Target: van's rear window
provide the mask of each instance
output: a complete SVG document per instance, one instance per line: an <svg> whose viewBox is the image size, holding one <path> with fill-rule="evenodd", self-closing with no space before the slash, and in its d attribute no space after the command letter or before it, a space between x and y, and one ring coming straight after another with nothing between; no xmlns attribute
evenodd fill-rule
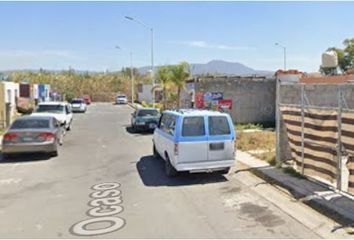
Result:
<svg viewBox="0 0 354 240"><path fill-rule="evenodd" d="M209 118L209 134L212 135L226 135L230 134L230 129L227 118L222 116L212 116L210 117Z"/></svg>
<svg viewBox="0 0 354 240"><path fill-rule="evenodd" d="M195 136L204 136L205 134L204 118L202 117L186 117L183 119L182 136L186 137Z"/></svg>

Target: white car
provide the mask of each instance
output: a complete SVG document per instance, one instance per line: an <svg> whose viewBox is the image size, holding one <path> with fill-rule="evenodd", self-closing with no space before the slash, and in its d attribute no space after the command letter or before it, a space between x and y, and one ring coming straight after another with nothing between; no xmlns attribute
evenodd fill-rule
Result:
<svg viewBox="0 0 354 240"><path fill-rule="evenodd" d="M30 115L39 116L50 116L55 117L66 130L70 130L72 125L73 117L71 106L69 103L65 102L40 102L34 112Z"/></svg>
<svg viewBox="0 0 354 240"><path fill-rule="evenodd" d="M116 104L127 104L128 102L127 96L125 95L118 95L116 98Z"/></svg>
<svg viewBox="0 0 354 240"><path fill-rule="evenodd" d="M78 98L71 100L72 111L75 112L80 112L85 113L87 109L87 106L84 100L85 99Z"/></svg>

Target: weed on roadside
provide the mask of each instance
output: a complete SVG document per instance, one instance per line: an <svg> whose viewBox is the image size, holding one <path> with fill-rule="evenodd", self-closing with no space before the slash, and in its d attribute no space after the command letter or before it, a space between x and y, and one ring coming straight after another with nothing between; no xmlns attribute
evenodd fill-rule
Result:
<svg viewBox="0 0 354 240"><path fill-rule="evenodd" d="M287 168L283 168L283 171L288 174L294 177L302 179L306 179L306 177L294 169L295 168L289 167L285 167Z"/></svg>

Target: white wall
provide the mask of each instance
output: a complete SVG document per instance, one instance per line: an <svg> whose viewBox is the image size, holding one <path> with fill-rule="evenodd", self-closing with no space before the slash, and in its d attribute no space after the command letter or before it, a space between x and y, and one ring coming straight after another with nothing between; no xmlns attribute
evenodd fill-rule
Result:
<svg viewBox="0 0 354 240"><path fill-rule="evenodd" d="M16 108L16 97L19 97L19 84L17 83L10 82L4 81L3 84L4 84L4 88L5 94L4 92L5 99L5 103L11 103L11 111L14 112L15 112Z"/></svg>
<svg viewBox="0 0 354 240"><path fill-rule="evenodd" d="M138 92L138 99L140 102L143 101L148 102L152 102L153 98L152 99L152 94L151 89L152 91L152 85L148 84L144 84L143 86L142 84L142 92Z"/></svg>
<svg viewBox="0 0 354 240"><path fill-rule="evenodd" d="M282 82L299 82L299 80L302 76L302 74L280 74L276 77Z"/></svg>
<svg viewBox="0 0 354 240"><path fill-rule="evenodd" d="M32 87L32 95L34 99L38 99L39 98L38 85L39 84L33 84Z"/></svg>

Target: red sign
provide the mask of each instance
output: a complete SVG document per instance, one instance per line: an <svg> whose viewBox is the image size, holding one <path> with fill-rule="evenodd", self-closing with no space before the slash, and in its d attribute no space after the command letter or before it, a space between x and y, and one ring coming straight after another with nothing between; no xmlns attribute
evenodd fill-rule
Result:
<svg viewBox="0 0 354 240"><path fill-rule="evenodd" d="M195 102L196 108L200 109L203 108L204 108L204 93L202 92L197 92L195 95Z"/></svg>
<svg viewBox="0 0 354 240"><path fill-rule="evenodd" d="M223 99L218 101L219 109L230 110L228 111L232 110L232 99Z"/></svg>

